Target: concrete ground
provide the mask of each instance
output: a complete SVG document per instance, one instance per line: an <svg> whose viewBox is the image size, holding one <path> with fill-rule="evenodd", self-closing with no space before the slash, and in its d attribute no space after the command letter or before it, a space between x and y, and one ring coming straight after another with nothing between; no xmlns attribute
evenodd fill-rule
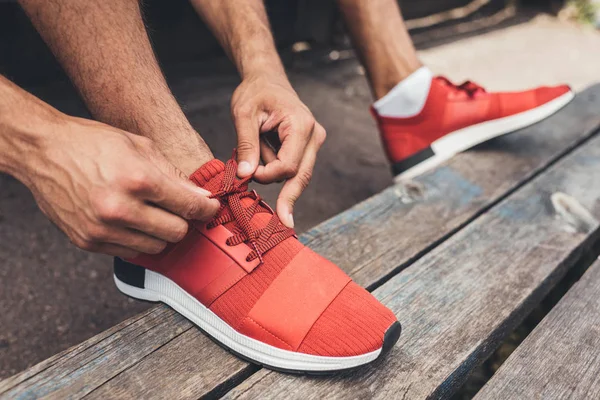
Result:
<svg viewBox="0 0 600 400"><path fill-rule="evenodd" d="M116 292L112 281L111 261L109 257L85 253L74 248L62 234L43 217L26 188L8 176L0 176L0 378L8 376L84 340L145 309L149 305L128 299ZM392 182L374 124L367 110L371 100L368 89L356 60L351 57L347 60L328 63L302 63L291 68L290 76L300 95L328 131L328 140L321 152L313 181L298 205L295 218L299 231L303 231L383 189ZM456 80L471 79L495 90L508 90L566 82L578 90L600 80L600 33L542 15L519 24L429 48L420 52L422 60L435 71ZM203 77L194 66L185 66L168 76L173 89L193 124L209 142L217 157L228 158L236 141L228 110L229 97L237 82L235 74L224 72ZM38 95L64 111L74 114L86 114L72 89L58 83L33 90ZM272 186L258 189L273 204L279 188Z"/></svg>

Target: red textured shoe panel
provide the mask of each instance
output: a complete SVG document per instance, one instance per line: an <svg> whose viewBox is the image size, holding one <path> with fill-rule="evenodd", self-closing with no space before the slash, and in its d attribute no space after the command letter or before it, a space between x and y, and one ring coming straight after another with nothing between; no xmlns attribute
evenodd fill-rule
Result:
<svg viewBox="0 0 600 400"><path fill-rule="evenodd" d="M349 277L335 265L318 255L308 248L304 248L293 259L264 292L247 315L243 324L240 328L240 333L249 334L244 328L249 324L253 330L257 324L290 346L295 351L315 322L350 281Z"/></svg>

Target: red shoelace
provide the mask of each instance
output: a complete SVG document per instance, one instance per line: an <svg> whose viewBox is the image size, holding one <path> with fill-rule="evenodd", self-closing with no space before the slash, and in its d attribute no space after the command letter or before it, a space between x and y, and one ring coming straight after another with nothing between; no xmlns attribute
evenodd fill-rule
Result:
<svg viewBox="0 0 600 400"><path fill-rule="evenodd" d="M295 235L294 230L283 225L273 211L254 190L249 191L248 187L251 177L237 179L237 164L234 153L233 158L227 161L220 190L212 194L211 198L216 198L221 202L221 206L214 219L207 225L208 229L231 222L235 222L236 231L227 241L227 245L234 246L243 243L248 243L253 250L245 260L250 261L258 257L262 265L263 260L262 255L286 239ZM264 228L258 229L251 224L252 217L258 212L267 212L271 214L271 218ZM244 198L253 198L253 203L246 207L241 203Z"/></svg>
<svg viewBox="0 0 600 400"><path fill-rule="evenodd" d="M483 87L471 81L466 81L459 85L456 85L452 82L446 78L439 75L437 78L449 86L457 91L465 92L468 96L472 97L478 93L484 93L487 91Z"/></svg>

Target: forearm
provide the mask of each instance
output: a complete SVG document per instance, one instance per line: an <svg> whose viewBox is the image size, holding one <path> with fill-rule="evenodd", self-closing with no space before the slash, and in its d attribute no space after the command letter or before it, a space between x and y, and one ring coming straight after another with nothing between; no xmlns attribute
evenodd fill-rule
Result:
<svg viewBox="0 0 600 400"><path fill-rule="evenodd" d="M134 0L105 1L65 0L58 2L49 2L45 0L20 0L21 4L42 36L63 66L79 90L89 109L96 119L125 130L151 138L172 162L188 173L192 172L200 165L212 157L206 145L189 123L169 89L152 50L143 22L138 2ZM187 158L192 165L180 165Z"/></svg>
<svg viewBox="0 0 600 400"><path fill-rule="evenodd" d="M246 1L228 0L215 1L211 0L189 0L209 27L236 66L242 79L259 74L285 77L285 71L276 49L264 5L262 0L250 0Z"/></svg>
<svg viewBox="0 0 600 400"><path fill-rule="evenodd" d="M11 175L26 184L31 173L31 169L35 167L35 155L43 145L46 139L44 126L58 125L65 115L15 85L4 77L0 76L0 171Z"/></svg>

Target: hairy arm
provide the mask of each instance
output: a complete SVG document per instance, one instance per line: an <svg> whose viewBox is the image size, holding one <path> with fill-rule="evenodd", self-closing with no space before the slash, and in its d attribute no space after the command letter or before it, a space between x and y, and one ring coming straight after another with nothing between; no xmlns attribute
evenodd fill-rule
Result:
<svg viewBox="0 0 600 400"><path fill-rule="evenodd" d="M65 115L0 76L0 171L10 174L25 184L32 192L41 210L81 249L130 258L138 253L157 253L163 250L167 242L176 242L182 239L188 228L187 219L209 219L218 209L219 201L207 199L208 192L194 186L155 148L150 140L101 123Z"/></svg>
<svg viewBox="0 0 600 400"><path fill-rule="evenodd" d="M258 182L265 183L287 179L277 202L277 213L285 225L293 227L292 211L296 201L309 182L316 159L316 155L325 138L325 130L315 120L308 108L301 102L286 76L285 71L277 52L262 0L234 1L190 0L194 6L213 32L238 69L242 82L232 97L232 113L238 137L239 176L253 175ZM260 133L277 130L281 146L276 153L261 138ZM259 160L262 156L265 166L259 166Z"/></svg>
<svg viewBox="0 0 600 400"><path fill-rule="evenodd" d="M262 0L237 1L233 0L214 1L210 0L190 0L193 5L210 28L230 58L234 63L243 79L261 72L265 74L273 74L277 76L285 76L285 71L277 52L264 6Z"/></svg>
<svg viewBox="0 0 600 400"><path fill-rule="evenodd" d="M93 116L97 119L111 125L152 139L167 158L188 175L213 156L202 139L189 123L167 85L151 47L143 22L138 0L91 1L87 0L18 0L34 25L62 65L80 92Z"/></svg>

